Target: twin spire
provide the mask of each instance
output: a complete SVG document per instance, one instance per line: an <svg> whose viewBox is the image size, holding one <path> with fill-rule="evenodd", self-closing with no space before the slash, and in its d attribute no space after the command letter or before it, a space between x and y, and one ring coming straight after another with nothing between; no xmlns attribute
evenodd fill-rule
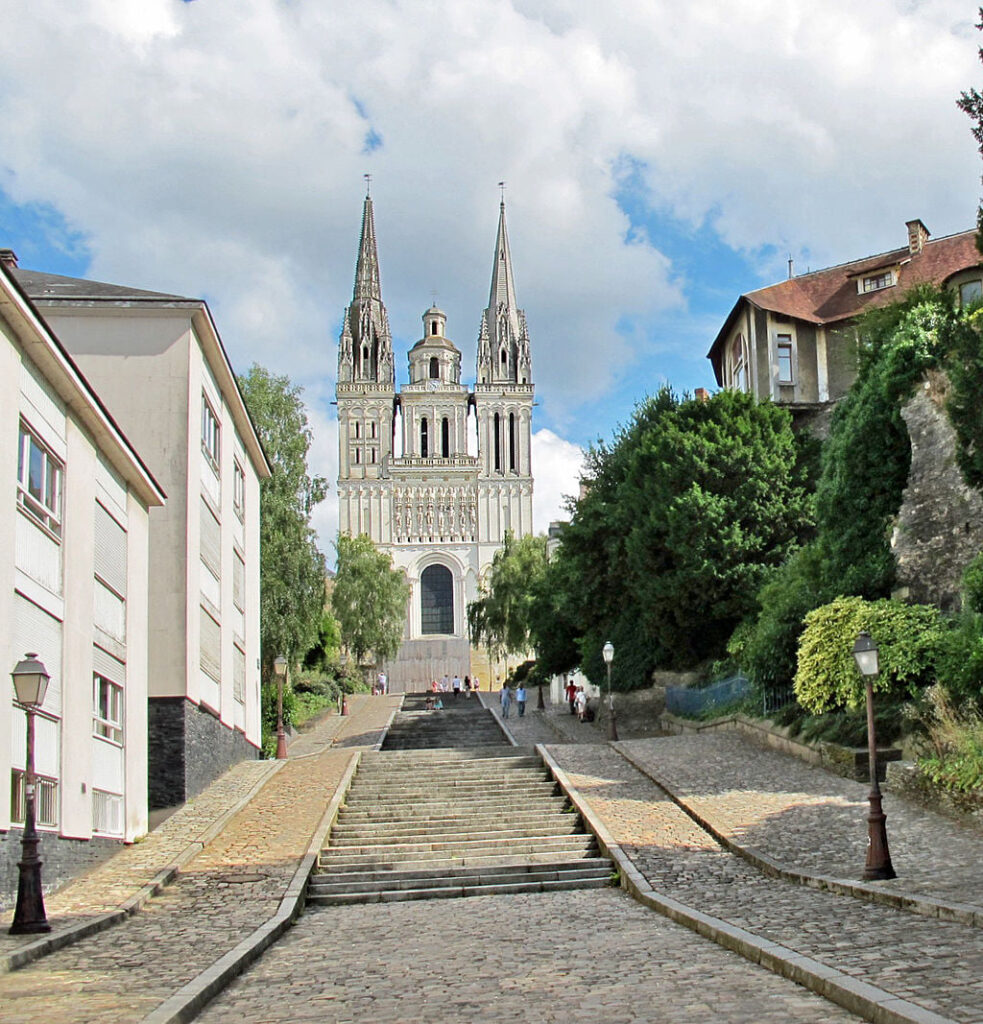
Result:
<svg viewBox="0 0 983 1024"><path fill-rule="evenodd" d="M369 381L394 387L392 346L387 313L382 302L379 268L372 201L367 191L364 201L361 233L352 302L345 312L339 352L339 382ZM479 331L477 361L477 384L532 384L528 333L524 312L517 307L503 196L500 212L488 307L484 310Z"/></svg>

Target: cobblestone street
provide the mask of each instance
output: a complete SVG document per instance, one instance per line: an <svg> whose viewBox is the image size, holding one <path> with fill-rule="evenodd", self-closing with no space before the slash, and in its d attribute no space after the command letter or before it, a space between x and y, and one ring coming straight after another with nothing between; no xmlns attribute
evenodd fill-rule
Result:
<svg viewBox="0 0 983 1024"><path fill-rule="evenodd" d="M615 888L590 891L310 910L283 940L199 1016L204 1024L268 1024L297 1021L370 1022L377 1024L495 1024L499 1022L636 1024L672 1021L676 1024L773 1024L852 1021L857 1019L808 992L652 913Z"/></svg>

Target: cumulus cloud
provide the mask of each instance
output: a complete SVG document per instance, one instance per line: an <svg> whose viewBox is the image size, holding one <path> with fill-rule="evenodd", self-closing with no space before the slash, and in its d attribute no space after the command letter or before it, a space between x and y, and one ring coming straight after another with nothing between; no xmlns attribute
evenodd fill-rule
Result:
<svg viewBox="0 0 983 1024"><path fill-rule="evenodd" d="M566 499L579 494L579 480L583 467L584 452L580 447L558 436L547 428L532 433L532 460L535 483L533 506L534 533L547 533L550 522L569 519L565 505Z"/></svg>
<svg viewBox="0 0 983 1024"><path fill-rule="evenodd" d="M88 247L89 276L208 298L237 369L256 360L306 386L318 426L317 470L334 482L331 406L338 324L351 293L364 171L372 172L384 295L396 339L400 374L434 290L469 370L491 269L499 180L505 179L519 302L529 314L540 425L585 441L629 414L616 409L604 423L582 415L630 383L668 378L681 388L709 382L704 340L676 327L688 315L694 276L713 277L713 266L674 267L660 223L695 232L708 226L762 276L781 276L787 251L814 267L903 244L903 221L920 215L937 235L971 226L978 187L978 155L954 97L979 78L972 8L952 0L808 3L804 0L623 0L616 7L551 0L434 0L429 4L258 0L78 0L0 1L0 187L15 203L49 203ZM631 191L636 216L626 213L625 188Z"/></svg>

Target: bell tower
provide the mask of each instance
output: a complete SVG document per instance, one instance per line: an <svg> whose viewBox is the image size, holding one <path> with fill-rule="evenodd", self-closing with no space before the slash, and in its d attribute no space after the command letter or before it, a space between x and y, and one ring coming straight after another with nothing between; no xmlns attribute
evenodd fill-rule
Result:
<svg viewBox="0 0 983 1024"><path fill-rule="evenodd" d="M382 300L372 201L368 192L364 200L361 232L352 302L345 310L339 344L337 396L339 429L339 527L342 532L353 535L367 533L376 544L389 540L388 512L389 502L384 489L378 482L385 474L393 453L395 382L392 342L387 312Z"/></svg>
<svg viewBox="0 0 983 1024"><path fill-rule="evenodd" d="M475 391L479 452L479 543L498 547L509 530L519 536L532 533L531 416L534 396L529 338L525 315L517 305L503 198L501 203L488 306L484 310L479 329Z"/></svg>

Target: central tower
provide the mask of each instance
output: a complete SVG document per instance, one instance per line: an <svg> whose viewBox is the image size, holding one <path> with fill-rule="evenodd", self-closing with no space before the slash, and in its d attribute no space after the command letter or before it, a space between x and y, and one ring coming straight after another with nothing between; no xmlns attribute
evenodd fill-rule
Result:
<svg viewBox="0 0 983 1024"><path fill-rule="evenodd" d="M477 598L479 582L510 530L517 535L532 533L531 415L534 393L525 314L517 307L503 201L500 210L489 302L479 326L476 384L472 393L461 380L462 354L447 335L445 313L433 305L423 315L423 335L408 352L408 382L397 392L394 379L392 341L381 291L372 202L366 195L352 303L345 311L339 345L337 399L339 422L339 531L351 535L365 534L405 572L410 589L403 643L396 661L386 667L395 689L420 689L439 676L472 671L466 616L467 604Z"/></svg>

